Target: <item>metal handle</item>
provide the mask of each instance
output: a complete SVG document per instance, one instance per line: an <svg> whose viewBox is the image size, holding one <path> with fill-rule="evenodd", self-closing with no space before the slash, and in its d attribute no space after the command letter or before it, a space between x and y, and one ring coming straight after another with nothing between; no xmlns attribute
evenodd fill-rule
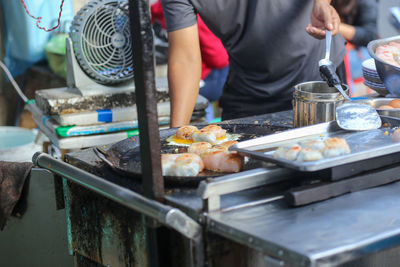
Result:
<svg viewBox="0 0 400 267"><path fill-rule="evenodd" d="M226 194L237 192L266 185L291 179L296 176L296 172L286 168L274 167L269 168L258 168L234 174L227 175L221 178L214 179L214 181L210 183L205 181L202 181L199 186L196 194L202 198L205 211L209 212L218 210L221 208L220 197ZM264 201L270 201L268 198Z"/></svg>
<svg viewBox="0 0 400 267"><path fill-rule="evenodd" d="M342 95L346 100L351 102L352 101L350 97L345 93L341 85L340 84L336 84L334 85L335 87Z"/></svg>
<svg viewBox="0 0 400 267"><path fill-rule="evenodd" d="M324 31L326 32L326 48L325 59L328 60L329 60L330 56L331 44L332 36L332 32L328 30Z"/></svg>
<svg viewBox="0 0 400 267"><path fill-rule="evenodd" d="M86 188L99 194L107 198L117 202L129 208L154 219L174 229L186 237L198 243L202 241L202 228L197 222L178 209L165 205L153 200L148 199L134 192L90 173L84 171L76 167L56 159L45 153L38 152L32 157L32 162L36 165L53 172Z"/></svg>

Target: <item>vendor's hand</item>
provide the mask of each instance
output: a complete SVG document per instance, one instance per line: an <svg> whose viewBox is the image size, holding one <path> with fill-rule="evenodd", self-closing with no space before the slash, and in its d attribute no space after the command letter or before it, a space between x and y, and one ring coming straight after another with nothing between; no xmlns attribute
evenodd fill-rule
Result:
<svg viewBox="0 0 400 267"><path fill-rule="evenodd" d="M339 29L340 18L338 14L334 8L330 4L330 0L314 0L313 8L311 14L311 23L306 28L307 33L314 37L314 38L321 39L325 38L325 29L332 31L332 35L336 35L338 33Z"/></svg>

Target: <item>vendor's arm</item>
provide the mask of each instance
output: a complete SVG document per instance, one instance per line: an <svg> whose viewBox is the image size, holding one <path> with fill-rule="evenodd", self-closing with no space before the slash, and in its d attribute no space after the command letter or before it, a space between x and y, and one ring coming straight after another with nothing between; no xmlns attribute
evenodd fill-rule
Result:
<svg viewBox="0 0 400 267"><path fill-rule="evenodd" d="M338 14L334 8L330 5L331 0L314 0L313 8L311 14L311 23L306 28L307 33L314 37L314 38L321 39L325 37L325 29L332 31L332 35L336 35L338 33L339 29L340 18Z"/></svg>
<svg viewBox="0 0 400 267"><path fill-rule="evenodd" d="M343 37L348 41L352 43L357 46L366 46L371 41L378 38L377 29L377 13L378 5L376 0L359 0L357 3L357 15L355 20L351 25L343 23L340 24L340 32Z"/></svg>
<svg viewBox="0 0 400 267"><path fill-rule="evenodd" d="M170 32L169 33L169 47L168 70L169 89L171 101L171 127L176 127L189 124L192 113L198 96L201 71L201 58L198 35L197 24L189 27Z"/></svg>
<svg viewBox="0 0 400 267"><path fill-rule="evenodd" d="M340 34L348 41L352 41L355 35L355 33L356 31L354 26L345 23L341 23L339 29Z"/></svg>

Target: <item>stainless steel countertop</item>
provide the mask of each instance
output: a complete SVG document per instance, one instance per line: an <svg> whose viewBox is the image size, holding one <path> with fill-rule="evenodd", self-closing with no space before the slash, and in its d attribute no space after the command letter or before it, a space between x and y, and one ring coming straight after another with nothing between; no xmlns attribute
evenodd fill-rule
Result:
<svg viewBox="0 0 400 267"><path fill-rule="evenodd" d="M288 262L295 263L299 266L319 266L339 264L359 257L400 245L400 182L362 191L356 192L321 202L297 208L291 208L282 200L256 206L222 212L211 213L207 215L207 225L210 231L217 233L230 239L257 249L275 258Z"/></svg>

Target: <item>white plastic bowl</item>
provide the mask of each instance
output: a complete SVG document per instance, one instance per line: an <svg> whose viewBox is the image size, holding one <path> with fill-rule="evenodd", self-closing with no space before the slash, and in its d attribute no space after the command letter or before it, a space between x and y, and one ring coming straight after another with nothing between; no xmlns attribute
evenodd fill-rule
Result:
<svg viewBox="0 0 400 267"><path fill-rule="evenodd" d="M34 153L41 150L41 146L35 144L35 140L36 134L31 130L26 129L18 127L0 126L0 160L5 161L21 162L30 161Z"/></svg>

